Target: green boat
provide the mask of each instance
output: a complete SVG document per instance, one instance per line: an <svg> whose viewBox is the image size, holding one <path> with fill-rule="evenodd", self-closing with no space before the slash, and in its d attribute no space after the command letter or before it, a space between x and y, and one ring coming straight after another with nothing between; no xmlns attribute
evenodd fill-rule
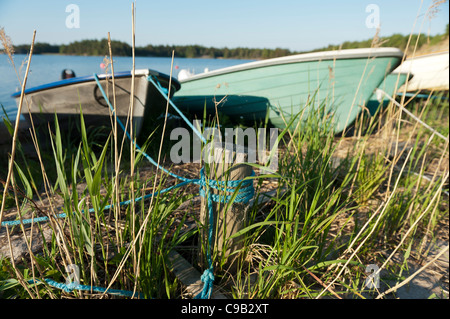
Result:
<svg viewBox="0 0 450 319"><path fill-rule="evenodd" d="M394 71L385 78L378 88L380 89L392 97L394 96L406 81L409 73L399 73ZM386 105L389 100L384 94L381 95L374 92L367 104L367 108L370 115L373 116L380 107ZM412 75L408 76L412 79Z"/></svg>
<svg viewBox="0 0 450 319"><path fill-rule="evenodd" d="M375 90L389 73L399 65L404 53L396 48L368 48L308 53L247 63L191 76L183 79L178 78L182 88L173 96L173 102L183 111L195 114L202 114L205 107L208 113L220 112L233 119L256 120L264 120L267 114L271 123L282 130L292 117L301 112L304 118L307 112L316 111L319 106L324 109L328 117L333 119L335 133L341 132L354 121L362 109L361 105L365 106Z"/></svg>

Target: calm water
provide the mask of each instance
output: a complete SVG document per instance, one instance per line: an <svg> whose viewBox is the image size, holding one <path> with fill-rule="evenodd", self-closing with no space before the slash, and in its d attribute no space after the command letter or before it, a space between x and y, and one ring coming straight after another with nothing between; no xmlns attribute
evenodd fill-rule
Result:
<svg viewBox="0 0 450 319"><path fill-rule="evenodd" d="M77 76L92 75L94 72L100 74L105 72L100 66L103 61L103 57L99 56L70 56L48 55L33 55L27 82L27 88L29 88L51 82L60 80L61 72L64 69L72 69ZM10 119L15 119L16 114L16 102L10 95L20 89L20 83L7 55L0 53L0 105L3 105ZM181 69L187 69L191 72L200 73L206 68L213 70L248 62L248 60L194 59L184 58L174 58L174 67L173 74L175 78ZM163 73L170 74L171 58L140 57L136 57L135 62L136 69L146 68L156 70ZM114 72L132 70L132 59L129 57L118 57L114 58ZM18 70L26 58L26 55L16 54L13 60ZM25 74L26 64L22 67L21 74L21 78ZM2 111L0 117L4 116Z"/></svg>

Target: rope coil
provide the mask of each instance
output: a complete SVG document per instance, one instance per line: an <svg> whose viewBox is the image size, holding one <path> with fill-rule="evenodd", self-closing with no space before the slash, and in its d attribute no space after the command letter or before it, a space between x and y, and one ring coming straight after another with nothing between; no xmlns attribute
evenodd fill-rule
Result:
<svg viewBox="0 0 450 319"><path fill-rule="evenodd" d="M232 180L224 181L210 180L206 181L205 172L203 167L200 172L200 178L199 182L200 190L199 192L201 197L205 197L207 192L206 191L207 187L211 188L220 192L224 192L231 193L230 195L225 195L221 193L217 194L210 194L211 198L213 202L227 203L231 201L233 197L233 193L238 189L238 192L233 202L240 203L248 203L251 198L253 197L254 193L253 181L251 179L247 180ZM255 175L253 171L251 176Z"/></svg>

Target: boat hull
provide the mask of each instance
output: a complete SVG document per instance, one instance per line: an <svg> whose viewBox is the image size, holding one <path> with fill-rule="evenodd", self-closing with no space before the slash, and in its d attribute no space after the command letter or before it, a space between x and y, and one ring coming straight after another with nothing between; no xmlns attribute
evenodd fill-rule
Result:
<svg viewBox="0 0 450 319"><path fill-rule="evenodd" d="M307 54L250 63L198 75L181 81L182 87L173 100L179 108L188 112L202 112L205 106L207 111L214 112L219 97L226 97L224 101L217 106L218 111L230 116L237 114L243 119L262 120L267 115L273 125L283 130L293 116L301 112L304 117L321 107L325 107L325 113L333 115L334 129L337 134L354 121L356 117L386 75L398 66L403 54L400 50L394 49L360 49L356 50L330 51L323 53Z"/></svg>
<svg viewBox="0 0 450 319"><path fill-rule="evenodd" d="M433 91L449 90L449 51L441 52L424 55L405 60L395 71L396 72L410 73L414 77L406 83L406 92L428 91L435 90ZM402 91L405 88L401 88Z"/></svg>
<svg viewBox="0 0 450 319"><path fill-rule="evenodd" d="M69 79L51 83L43 86L29 89L25 91L25 99L22 112L25 118L36 126L54 122L55 113L58 117L58 121L62 127L72 120L77 121L80 116L80 108L82 111L84 120L87 126L92 125L98 126L102 125L111 126L113 118L112 113L100 90L94 76ZM150 70L137 70L135 74L133 113L133 131L139 135L146 120L156 119L165 110L166 100L147 79L148 76L154 76L163 88L168 88L169 76ZM130 72L122 72L115 75L115 100L118 118L125 124L127 119L130 107L131 85L132 77ZM112 78L105 75L98 75L99 81L108 96L109 102L113 104ZM179 83L174 79L172 93L179 88ZM19 104L20 92L13 95Z"/></svg>
<svg viewBox="0 0 450 319"><path fill-rule="evenodd" d="M412 77L406 73L397 73L393 72L388 75L378 87L380 89L392 97L398 92L400 92L399 90L406 81L407 77ZM367 108L369 113L372 117L382 105L383 106L390 100L384 94L381 96L377 96L377 93L373 93L367 104Z"/></svg>

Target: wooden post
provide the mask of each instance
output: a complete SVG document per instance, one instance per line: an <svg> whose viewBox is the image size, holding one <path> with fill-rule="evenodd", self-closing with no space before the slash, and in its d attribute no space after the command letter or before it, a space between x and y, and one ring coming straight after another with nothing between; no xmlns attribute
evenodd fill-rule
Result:
<svg viewBox="0 0 450 319"><path fill-rule="evenodd" d="M225 203L213 202L214 229L212 242L213 244L212 249L218 250L220 256L227 258L233 252L243 247L242 236L237 237L227 241L228 238L245 227L246 220L247 204L235 202L231 205ZM251 175L252 171L251 166L245 164L248 160L248 152L247 148L237 149L236 145L228 143L215 143L210 158L214 158L214 161L209 161L209 172L204 173L210 180L222 181L241 180ZM201 240L200 245L200 264L204 267L208 266L204 264L208 238L208 229L209 215L206 197L201 197L201 205L200 220L204 226L201 230L200 235ZM231 195L231 193L210 189L213 194ZM227 265L232 269L233 260L228 260Z"/></svg>

